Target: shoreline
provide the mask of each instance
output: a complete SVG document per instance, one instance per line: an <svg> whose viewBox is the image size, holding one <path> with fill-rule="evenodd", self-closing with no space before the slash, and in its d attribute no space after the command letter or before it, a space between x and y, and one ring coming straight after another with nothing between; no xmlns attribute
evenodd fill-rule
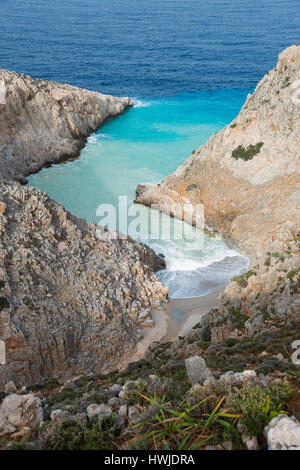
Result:
<svg viewBox="0 0 300 470"><path fill-rule="evenodd" d="M151 312L153 323L153 327L143 329L144 338L136 345L136 350L123 360L117 369L120 371L124 370L130 364L138 361L142 359L150 345L155 342L163 342L174 341L179 337L187 334L200 320L210 309L218 306L218 299L220 294L224 291L225 288L219 288L210 293L200 297L176 299L170 299L160 310L156 309Z"/></svg>

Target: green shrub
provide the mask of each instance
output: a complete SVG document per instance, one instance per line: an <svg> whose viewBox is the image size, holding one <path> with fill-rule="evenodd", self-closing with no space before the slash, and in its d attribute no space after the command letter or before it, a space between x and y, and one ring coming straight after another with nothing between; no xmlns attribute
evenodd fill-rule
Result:
<svg viewBox="0 0 300 470"><path fill-rule="evenodd" d="M49 438L46 444L46 448L56 450L109 450L113 448L112 442L115 435L116 427L116 419L115 414L107 417L101 418L95 417L86 423L78 423L74 421L65 421L56 428L53 436Z"/></svg>
<svg viewBox="0 0 300 470"><path fill-rule="evenodd" d="M251 160L255 155L259 154L261 149L263 145L263 142L256 143L258 144L252 145L252 144L245 148L241 145L236 148L232 153L232 158L238 159L242 159L245 161Z"/></svg>
<svg viewBox="0 0 300 470"><path fill-rule="evenodd" d="M258 386L246 386L242 389L235 388L233 392L228 396L227 403L233 412L242 414L241 421L242 424L249 436L258 436L262 435L264 428L272 418L283 412L286 407L288 402L292 397L294 393L293 388L288 384L282 383L280 384L275 384L265 389L263 389Z"/></svg>

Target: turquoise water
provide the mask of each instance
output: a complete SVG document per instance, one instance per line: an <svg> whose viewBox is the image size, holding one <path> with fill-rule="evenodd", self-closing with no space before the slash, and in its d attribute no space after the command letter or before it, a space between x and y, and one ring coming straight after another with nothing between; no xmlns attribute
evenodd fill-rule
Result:
<svg viewBox="0 0 300 470"><path fill-rule="evenodd" d="M227 90L229 89L185 94L167 98L134 99L134 107L128 110L121 116L104 124L95 134L90 137L78 160L59 165L55 165L29 177L29 184L46 191L52 198L63 203L72 213L89 221L98 223L102 220L96 215L97 207L104 203L118 207L119 196L127 196L129 205L133 202L137 184L158 183L177 168L197 147L206 142L209 137L231 121L239 111L249 90ZM167 269L160 274L161 278L170 288L170 297L192 297L205 294L227 283L232 276L241 272L247 267L247 260L228 248L220 238L211 238L204 236L203 245L197 249L191 249L184 240L146 239L148 234L142 231L134 237L144 241L166 257ZM143 212L143 220L149 216L149 210L137 205ZM172 219L171 226L183 224L179 221ZM188 232L197 230L188 226ZM117 222L116 229L120 228Z"/></svg>

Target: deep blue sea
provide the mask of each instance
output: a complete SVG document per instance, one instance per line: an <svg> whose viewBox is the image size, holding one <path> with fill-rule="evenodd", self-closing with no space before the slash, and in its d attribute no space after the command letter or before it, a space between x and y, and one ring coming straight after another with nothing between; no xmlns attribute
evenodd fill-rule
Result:
<svg viewBox="0 0 300 470"><path fill-rule="evenodd" d="M192 152L237 115L247 95L268 70L275 66L279 52L289 45L300 42L300 0L217 0L213 1L195 0L53 0L49 2L42 0L0 0L0 67L41 78L59 81L117 96L127 95L134 99L135 106L117 119L107 122L90 138L78 161L45 169L29 178L29 183L44 190L78 216L97 222L96 210L100 203L117 204L119 195L127 196L130 204L133 199L136 185L140 183L158 183L179 166ZM154 248L166 256L167 270L161 274L163 281L170 286L172 297L199 296L226 284L231 277L245 269L247 261L228 248L222 240L205 237L203 246L197 250L190 251L183 242L171 240L145 240Z"/></svg>
<svg viewBox="0 0 300 470"><path fill-rule="evenodd" d="M0 0L0 67L30 74L36 77L64 82L116 95L143 96L172 96L176 94L219 88L253 88L257 82L276 62L277 54L287 46L300 42L300 0L92 0Z"/></svg>

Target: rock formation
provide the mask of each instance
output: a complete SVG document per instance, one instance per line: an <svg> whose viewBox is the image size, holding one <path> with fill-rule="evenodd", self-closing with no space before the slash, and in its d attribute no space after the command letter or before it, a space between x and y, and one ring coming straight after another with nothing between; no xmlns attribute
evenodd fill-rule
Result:
<svg viewBox="0 0 300 470"><path fill-rule="evenodd" d="M298 96L300 88L300 46L291 46L280 54L277 67L266 75L258 85L253 95L249 95L240 113L234 121L209 139L207 143L193 152L189 159L159 185L138 186L136 201L147 205L158 204L161 210L181 217L182 204L189 202L195 204L202 203L205 208L205 216L207 225L222 234L236 245L254 261L260 257L268 245L276 239L283 241L292 241L300 226L300 100Z"/></svg>
<svg viewBox="0 0 300 470"><path fill-rule="evenodd" d="M76 218L66 211L62 205L53 201L43 192L9 183L2 183L0 187L1 212L0 217L0 337L6 344L6 365L0 365L0 386L12 380L18 385L38 382L42 379L96 371L103 371L116 364L128 353L135 350L135 345L142 337L141 328L153 325L150 314L152 308L164 301L167 291L158 280L154 272L158 258L153 250L130 239L122 240L104 240L97 234L97 226Z"/></svg>
<svg viewBox="0 0 300 470"><path fill-rule="evenodd" d="M167 291L153 272L165 263L152 250L129 239L103 239L97 231L97 227L73 216L45 194L10 180L24 181L24 176L50 163L77 156L88 135L97 129L104 120L122 113L132 102L127 98L115 98L65 85L35 79L0 69L0 313L0 337L1 343L0 390L12 379L18 386L30 383L37 383L51 377L64 377L77 374L106 370L115 365L128 353L134 351L136 343L142 338L142 328L152 326L151 309L160 305L167 297Z"/></svg>
<svg viewBox="0 0 300 470"><path fill-rule="evenodd" d="M133 102L128 98L117 98L67 85L37 79L0 69L0 175L7 179L13 179L26 182L24 176L38 171L45 166L78 156L80 150L84 145L88 136L93 132L107 119L121 114Z"/></svg>

